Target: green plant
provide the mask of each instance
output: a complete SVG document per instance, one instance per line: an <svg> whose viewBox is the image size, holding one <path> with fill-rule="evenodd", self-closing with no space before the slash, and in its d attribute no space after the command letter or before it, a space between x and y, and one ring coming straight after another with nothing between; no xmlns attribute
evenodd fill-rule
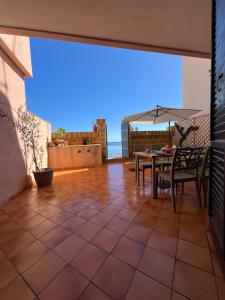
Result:
<svg viewBox="0 0 225 300"><path fill-rule="evenodd" d="M57 128L56 132L58 140L59 139L64 139L65 135L65 129L63 128Z"/></svg>
<svg viewBox="0 0 225 300"><path fill-rule="evenodd" d="M30 153L35 166L35 171L41 171L42 167L42 163L44 154L44 147L39 145L40 137L40 122L37 118L36 116L29 112L25 111L23 111L21 107L18 110L18 115L17 119L15 123L15 126L20 133L24 148L25 158Z"/></svg>
<svg viewBox="0 0 225 300"><path fill-rule="evenodd" d="M180 136L179 142L179 146L181 147L184 141L185 140L186 140L189 134L193 131L193 132L198 130L199 128L198 126L194 126L192 125L188 127L186 131L184 131L184 127L180 126L180 125L176 123L174 124Z"/></svg>
<svg viewBox="0 0 225 300"><path fill-rule="evenodd" d="M15 120L12 120L5 111L1 107L0 112L0 117L5 119L19 132L23 146L24 150L24 154L26 161L26 166L28 170L27 162L28 156L31 153L32 160L35 166L36 171L42 171L42 164L44 153L44 147L39 145L40 139L40 122L36 116L29 112L23 110L20 106L17 112L17 116Z"/></svg>

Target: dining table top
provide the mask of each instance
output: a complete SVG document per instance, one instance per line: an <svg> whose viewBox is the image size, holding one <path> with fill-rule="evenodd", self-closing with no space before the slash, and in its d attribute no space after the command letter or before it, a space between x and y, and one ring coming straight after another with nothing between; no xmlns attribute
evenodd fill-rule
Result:
<svg viewBox="0 0 225 300"><path fill-rule="evenodd" d="M133 152L133 155L143 157L149 158L156 157L172 157L173 155L173 153L168 153L167 151L167 153L162 151L158 151L156 152L149 153L145 152Z"/></svg>

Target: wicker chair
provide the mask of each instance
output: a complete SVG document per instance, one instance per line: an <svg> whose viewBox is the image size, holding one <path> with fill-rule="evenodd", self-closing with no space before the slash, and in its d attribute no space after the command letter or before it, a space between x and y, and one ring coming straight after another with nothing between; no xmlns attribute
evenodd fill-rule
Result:
<svg viewBox="0 0 225 300"><path fill-rule="evenodd" d="M198 170L201 163L201 157L203 149L202 147L197 147L193 148L177 148L174 154L171 170L161 171L158 173L159 181L168 181L170 182L172 201L173 207L173 211L176 212L175 193L175 188L177 184L182 183L194 181L195 183L199 204L201 207L201 200L199 187Z"/></svg>

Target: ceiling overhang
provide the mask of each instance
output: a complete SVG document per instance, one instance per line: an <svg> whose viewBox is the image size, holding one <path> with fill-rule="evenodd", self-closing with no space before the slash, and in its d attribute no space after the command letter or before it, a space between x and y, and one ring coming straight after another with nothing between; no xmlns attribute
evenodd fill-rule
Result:
<svg viewBox="0 0 225 300"><path fill-rule="evenodd" d="M211 0L122 0L118 1L112 0L66 0L62 1L46 0L19 0L0 0L0 33L6 33L18 35L24 35L65 40L86 43L139 50L160 52L174 54L201 57L210 57L211 47Z"/></svg>

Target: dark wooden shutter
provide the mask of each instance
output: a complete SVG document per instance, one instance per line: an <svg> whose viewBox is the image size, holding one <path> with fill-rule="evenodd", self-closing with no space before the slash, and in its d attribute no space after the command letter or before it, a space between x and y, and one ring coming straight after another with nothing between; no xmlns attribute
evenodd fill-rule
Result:
<svg viewBox="0 0 225 300"><path fill-rule="evenodd" d="M122 145L122 157L124 158L128 158L130 157L129 146L129 124L127 123L122 123L121 126Z"/></svg>
<svg viewBox="0 0 225 300"><path fill-rule="evenodd" d="M213 0L212 4L212 65L211 74L212 78L211 83L211 148L210 159L211 163L210 174L210 202L209 206L210 218L210 227L213 233L213 237L222 262L223 268L225 271L225 204L224 206L225 200L224 194L225 188L225 0Z"/></svg>

